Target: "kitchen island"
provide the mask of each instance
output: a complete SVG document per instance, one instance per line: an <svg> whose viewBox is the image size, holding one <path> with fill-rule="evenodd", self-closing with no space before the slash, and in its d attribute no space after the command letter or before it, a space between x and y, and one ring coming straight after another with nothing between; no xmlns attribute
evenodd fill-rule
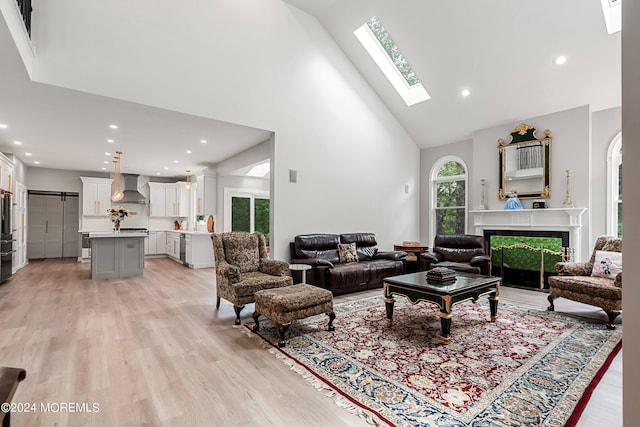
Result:
<svg viewBox="0 0 640 427"><path fill-rule="evenodd" d="M118 233L110 232L91 232L89 236L91 244L91 279L107 279L128 277L142 275L144 267L144 239L149 237L147 233L139 232L122 232Z"/></svg>

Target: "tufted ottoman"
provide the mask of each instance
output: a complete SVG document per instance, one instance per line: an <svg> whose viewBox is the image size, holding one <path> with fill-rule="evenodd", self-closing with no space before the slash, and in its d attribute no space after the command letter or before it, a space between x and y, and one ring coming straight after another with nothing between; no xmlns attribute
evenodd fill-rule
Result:
<svg viewBox="0 0 640 427"><path fill-rule="evenodd" d="M333 325L334 318L332 292L310 284L298 284L285 287L261 290L255 293L255 309L253 316L255 323L252 331L257 332L259 328L259 316L263 315L276 322L280 336L279 346L283 347L285 343L285 333L293 320L300 319L319 314L326 313L329 317L328 331L332 331L335 329Z"/></svg>

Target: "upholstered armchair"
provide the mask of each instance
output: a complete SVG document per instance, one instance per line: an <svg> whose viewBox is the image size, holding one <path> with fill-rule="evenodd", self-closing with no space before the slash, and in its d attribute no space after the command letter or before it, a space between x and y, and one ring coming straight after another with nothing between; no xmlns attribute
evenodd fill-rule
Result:
<svg viewBox="0 0 640 427"><path fill-rule="evenodd" d="M254 297L255 291L288 286L293 284L292 278L286 274L289 269L288 263L267 258L265 239L261 233L228 232L212 234L216 274L216 309L219 309L221 297L233 304L236 315L235 325L240 325L240 313L246 304L255 302Z"/></svg>
<svg viewBox="0 0 640 427"><path fill-rule="evenodd" d="M435 267L445 267L453 270L470 273L486 275L490 275L491 265L491 261L490 257L487 253L484 236L474 235L465 235L457 234L455 235L436 235L433 247L430 252L426 252L421 254L423 270L428 270Z"/></svg>
<svg viewBox="0 0 640 427"><path fill-rule="evenodd" d="M622 253L622 239L608 236L600 236L596 241L590 260L586 262L560 262L554 266L559 275L549 277L549 291L548 300L550 304L547 310L554 311L554 300L560 297L603 308L608 317L607 329L614 329L613 321L620 314L622 307L622 271L616 271L611 268L608 269L611 277L603 277L602 273L598 272L598 266L605 262L601 260L609 252Z"/></svg>

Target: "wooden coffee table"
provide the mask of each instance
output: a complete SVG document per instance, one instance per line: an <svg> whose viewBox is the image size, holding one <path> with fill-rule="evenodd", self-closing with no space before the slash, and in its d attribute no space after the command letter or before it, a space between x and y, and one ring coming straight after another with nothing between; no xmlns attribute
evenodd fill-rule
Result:
<svg viewBox="0 0 640 427"><path fill-rule="evenodd" d="M495 323L497 316L497 306L501 277L486 276L468 273L457 272L455 281L441 283L427 280L425 271L403 275L384 278L383 284L388 327L392 325L394 301L394 295L403 295L415 304L421 301L425 301L437 304L440 308L440 313L442 333L441 337L444 344L448 344L450 340L450 330L453 305L466 300L471 299L475 302L481 295L489 293L489 297L491 321Z"/></svg>

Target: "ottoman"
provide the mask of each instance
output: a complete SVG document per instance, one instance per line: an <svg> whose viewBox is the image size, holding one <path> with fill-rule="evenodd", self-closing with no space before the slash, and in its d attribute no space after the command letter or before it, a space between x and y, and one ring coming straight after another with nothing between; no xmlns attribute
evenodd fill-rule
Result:
<svg viewBox="0 0 640 427"><path fill-rule="evenodd" d="M307 284L299 284L278 288L261 290L255 293L255 309L253 316L255 323L252 331L257 332L259 328L259 316L263 315L276 322L280 338L279 346L283 347L285 343L285 333L292 321L323 313L329 316L328 331L334 331L333 323L335 316L333 309L333 300L331 291Z"/></svg>

